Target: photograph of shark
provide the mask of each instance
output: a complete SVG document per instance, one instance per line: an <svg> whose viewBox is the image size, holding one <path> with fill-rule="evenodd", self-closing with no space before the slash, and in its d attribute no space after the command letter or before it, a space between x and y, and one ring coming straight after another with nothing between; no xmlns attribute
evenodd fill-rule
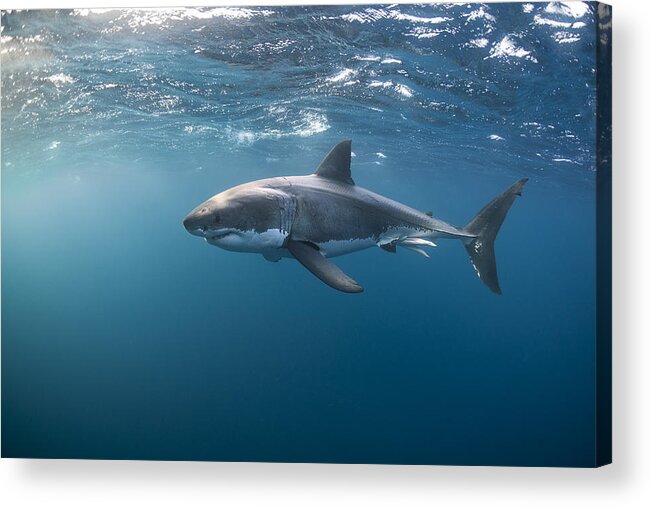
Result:
<svg viewBox="0 0 651 507"><path fill-rule="evenodd" d="M305 5L293 0L291 5L1 10L0 84L1 256L1 457L23 458L439 465L596 467L610 462L609 348L610 342L610 8L602 3L579 1Z"/></svg>
<svg viewBox="0 0 651 507"><path fill-rule="evenodd" d="M508 211L528 179L520 179L484 207L465 227L459 228L433 217L430 212L422 212L357 186L351 176L351 140L344 140L333 147L311 176L278 177L251 182L227 190L202 203L186 216L183 223L188 232L204 238L210 244L227 250L262 254L268 260L276 262L283 257L293 257L323 282L331 287L346 293L359 293L365 289L327 259L376 246L394 254L398 245L428 257L422 247L437 247L432 239L458 239L463 242L478 277L494 293L501 294L497 273L494 245L495 239Z"/></svg>

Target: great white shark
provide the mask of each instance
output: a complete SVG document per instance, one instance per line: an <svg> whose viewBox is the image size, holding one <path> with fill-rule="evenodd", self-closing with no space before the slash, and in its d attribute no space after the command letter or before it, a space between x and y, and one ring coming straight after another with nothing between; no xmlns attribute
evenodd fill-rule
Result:
<svg viewBox="0 0 651 507"><path fill-rule="evenodd" d="M501 294L494 251L495 238L511 206L528 179L520 179L491 201L464 227L457 227L432 216L431 212L422 212L356 185L351 176L351 140L345 140L334 146L312 175L277 177L254 181L231 188L214 196L198 206L185 217L183 224L189 233L204 238L210 244L230 251L258 253L274 263L284 257L294 258L328 286L349 293L360 293L364 288L331 262L330 258L377 246L387 252L396 252L396 247L403 247L428 257L424 248L436 246L434 239L458 239L463 243L478 277L494 293Z"/></svg>

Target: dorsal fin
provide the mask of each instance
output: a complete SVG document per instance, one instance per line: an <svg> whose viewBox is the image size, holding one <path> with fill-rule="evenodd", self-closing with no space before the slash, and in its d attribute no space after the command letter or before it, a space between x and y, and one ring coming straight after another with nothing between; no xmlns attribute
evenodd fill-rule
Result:
<svg viewBox="0 0 651 507"><path fill-rule="evenodd" d="M322 161L316 170L314 174L320 177L326 178L343 182L353 185L355 184L351 176L350 166L351 160L351 140L345 140L334 146Z"/></svg>

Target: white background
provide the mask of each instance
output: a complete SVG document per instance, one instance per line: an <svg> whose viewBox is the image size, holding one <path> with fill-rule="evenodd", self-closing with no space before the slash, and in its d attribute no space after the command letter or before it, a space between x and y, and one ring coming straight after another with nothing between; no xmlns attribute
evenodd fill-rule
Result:
<svg viewBox="0 0 651 507"><path fill-rule="evenodd" d="M613 306L614 316L614 464L600 469L544 469L334 465L256 464L16 460L0 459L0 499L5 506L38 505L162 505L237 504L292 505L337 505L341 504L412 505L424 504L501 506L571 506L651 505L651 447L650 386L651 336L648 322L651 311L648 292L651 257L649 238L651 167L646 157L651 144L648 125L651 118L649 69L651 42L650 4L641 0L612 0L614 20L614 242ZM95 0L22 2L11 0L3 8L127 6L127 1ZM137 0L137 6L216 5L223 1ZM261 4L265 1L231 0L231 5ZM336 3L332 0L299 2L304 3Z"/></svg>

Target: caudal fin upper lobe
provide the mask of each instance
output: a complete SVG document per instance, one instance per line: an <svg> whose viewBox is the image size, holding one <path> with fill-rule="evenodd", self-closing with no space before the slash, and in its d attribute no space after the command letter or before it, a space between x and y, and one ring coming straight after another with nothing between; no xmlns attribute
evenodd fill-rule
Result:
<svg viewBox="0 0 651 507"><path fill-rule="evenodd" d="M464 227L464 231L475 237L464 240L465 247L470 257L471 262L480 280L492 291L497 294L502 293L499 283L494 250L494 241L509 210L516 198L521 195L522 190L528 179L524 178L515 183L481 209L477 215Z"/></svg>

